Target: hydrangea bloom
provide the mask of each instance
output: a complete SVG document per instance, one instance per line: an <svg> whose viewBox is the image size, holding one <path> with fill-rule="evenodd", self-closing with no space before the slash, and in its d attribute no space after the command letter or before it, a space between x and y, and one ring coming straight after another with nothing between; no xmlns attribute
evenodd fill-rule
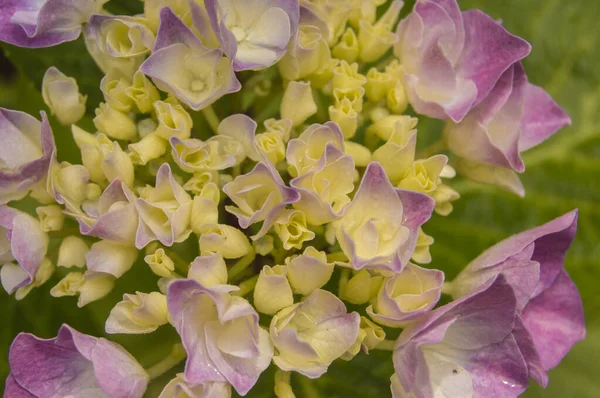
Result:
<svg viewBox="0 0 600 398"><path fill-rule="evenodd" d="M447 281L444 262L430 246L447 243L429 223L432 217L453 217L453 202L460 198L452 179L457 176L525 192L516 174L526 169L520 153L540 144L571 120L543 88L530 84L521 61L532 47L479 10L460 11L456 0L420 0L404 15L402 0L145 0L140 15L112 15L103 9L104 0L0 0L0 41L30 48L52 46L82 35L88 54L105 76L97 81L103 102L86 103L89 75L66 76L53 66L45 72L40 94L51 115L41 111L41 121L18 110L0 109L0 275L3 288L18 301L50 281L52 298L75 296L78 308L103 299L113 309L93 312L106 335L128 334L122 341L141 363L117 344L62 326L56 338L45 340L24 332L15 337L8 359L7 397L139 397L146 395L216 398L250 394L269 397L260 378L274 377L273 390L278 398L292 398L299 377L324 378L338 360L350 361L373 350L392 350L391 394L395 397L515 397L527 388L530 378L545 388L548 373L586 333L581 298L563 263L577 226L577 210L500 242L466 265L455 279ZM51 122L69 127L82 162L67 163L63 137L56 148ZM430 132L441 140L422 150L420 143Z"/></svg>

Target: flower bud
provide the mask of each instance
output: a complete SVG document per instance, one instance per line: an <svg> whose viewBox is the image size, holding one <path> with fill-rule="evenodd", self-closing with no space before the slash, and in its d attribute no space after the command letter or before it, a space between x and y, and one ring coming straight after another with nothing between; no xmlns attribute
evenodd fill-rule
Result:
<svg viewBox="0 0 600 398"><path fill-rule="evenodd" d="M255 251L258 255L265 256L272 252L274 249L274 238L270 235L265 235L257 239L252 242Z"/></svg>
<svg viewBox="0 0 600 398"><path fill-rule="evenodd" d="M434 243L434 239L423 231L422 228L419 228L419 234L417 240L416 246L411 259L416 262L422 264L427 264L431 262L430 246Z"/></svg>
<svg viewBox="0 0 600 398"><path fill-rule="evenodd" d="M131 268L139 253L135 247L123 245L106 240L102 240L93 244L85 256L87 268L91 271L106 273L118 278L120 277Z"/></svg>
<svg viewBox="0 0 600 398"><path fill-rule="evenodd" d="M143 138L150 134L155 132L158 126L157 122L155 121L151 118L147 118L140 120L137 124L138 131L138 135L142 138Z"/></svg>
<svg viewBox="0 0 600 398"><path fill-rule="evenodd" d="M193 124L191 117L181 105L162 101L156 101L154 104L154 109L158 123L156 134L166 140L168 140L174 136L182 139L186 139L190 137Z"/></svg>
<svg viewBox="0 0 600 398"><path fill-rule="evenodd" d="M145 136L139 141L128 146L132 163L136 165L145 165L150 161L159 158L166 153L169 145L167 140L154 133L152 133Z"/></svg>
<svg viewBox="0 0 600 398"><path fill-rule="evenodd" d="M365 20L359 22L360 26L358 40L360 48L360 60L366 63L374 62L383 56L391 47L395 43L396 37L394 30L402 7L404 3L402 0L394 0L390 5L386 11L376 23Z"/></svg>
<svg viewBox="0 0 600 398"><path fill-rule="evenodd" d="M430 194L436 202L435 211L438 214L445 216L449 215L452 212L453 208L452 202L460 198L460 194L453 189L449 186L445 184L441 184Z"/></svg>
<svg viewBox="0 0 600 398"><path fill-rule="evenodd" d="M275 132L281 135L283 141L286 143L289 141L292 129L292 121L288 119L281 119L281 120L270 118L272 119L268 119L264 122L264 126L267 132Z"/></svg>
<svg viewBox="0 0 600 398"><path fill-rule="evenodd" d="M219 224L209 224L202 227L200 231L201 235L199 239L200 252L208 252L221 253L223 258L230 259L240 258L249 253L252 248L246 236L238 229L229 225Z"/></svg>
<svg viewBox="0 0 600 398"><path fill-rule="evenodd" d="M114 286L115 278L111 275L106 274L99 272L91 272L89 271L84 274L77 272L72 272L68 274L55 286L51 289L50 294L54 297L72 296L79 295L77 306L80 308L92 302L99 300L108 294Z"/></svg>
<svg viewBox="0 0 600 398"><path fill-rule="evenodd" d="M404 137L410 130L414 130L419 119L413 117L402 115L389 115L380 118L367 128L367 134L377 135L381 140L389 141L393 133L397 131Z"/></svg>
<svg viewBox="0 0 600 398"><path fill-rule="evenodd" d="M375 347L385 339L386 333L381 327L363 316L361 316L360 323L360 330L357 339L353 345L341 358L348 361L354 358L361 351L368 354L369 350Z"/></svg>
<svg viewBox="0 0 600 398"><path fill-rule="evenodd" d="M57 266L69 268L74 267L82 268L86 265L85 254L90 250L84 239L78 236L66 236L61 243L59 250L57 262Z"/></svg>
<svg viewBox="0 0 600 398"><path fill-rule="evenodd" d="M88 183L85 187L85 197L87 201L96 201L102 194L102 189L98 184L92 183Z"/></svg>
<svg viewBox="0 0 600 398"><path fill-rule="evenodd" d="M281 369L285 371L295 371L312 378L317 378L324 374L331 362L340 357L354 344L360 329L360 316L356 312L348 314L345 305L332 293L319 289L312 293L301 302L283 309L274 316L270 325L270 335L276 350L276 354L273 358L274 363Z"/></svg>
<svg viewBox="0 0 600 398"><path fill-rule="evenodd" d="M358 143L350 141L345 141L345 154L352 156L356 167L366 167L372 160L372 155L369 149Z"/></svg>
<svg viewBox="0 0 600 398"><path fill-rule="evenodd" d="M306 219L306 215L301 210L289 210L281 214L274 224L274 230L282 241L284 250L289 250L293 248L300 249L302 248L304 242L314 239L315 233L307 228Z"/></svg>
<svg viewBox="0 0 600 398"><path fill-rule="evenodd" d="M174 263L172 259L168 256L162 248L157 248L153 254L146 255L143 260L149 265L151 269L156 275L164 277L170 277L175 269Z"/></svg>
<svg viewBox="0 0 600 398"><path fill-rule="evenodd" d="M384 72L380 72L375 68L371 68L368 72L366 76L367 78L367 82L365 86L366 95L369 100L373 102L377 102L381 100L386 97L387 93L395 86L395 79L388 73Z"/></svg>
<svg viewBox="0 0 600 398"><path fill-rule="evenodd" d="M282 136L276 132L264 132L255 136L254 141L257 149L259 153L263 154L268 160L268 161L274 165L276 165L285 158L285 147Z"/></svg>
<svg viewBox="0 0 600 398"><path fill-rule="evenodd" d="M283 308L293 305L294 302L292 290L286 277L287 269L285 266L277 265L272 267L265 265L262 269L259 275L254 291L254 305L258 312L270 315L274 314Z"/></svg>
<svg viewBox="0 0 600 398"><path fill-rule="evenodd" d="M308 246L301 255L291 258L286 259L287 269L287 277L295 293L306 296L325 285L330 279L334 269L334 263L328 263L325 252L317 251L313 246Z"/></svg>
<svg viewBox="0 0 600 398"><path fill-rule="evenodd" d="M59 165L52 166L50 173L49 184L57 202L66 204L70 207L77 208L85 199L85 188L89 180L89 172L83 165L71 165L64 162Z"/></svg>
<svg viewBox="0 0 600 398"><path fill-rule="evenodd" d="M204 254L195 258L190 267L187 277L195 280L207 287L210 286L227 284L228 275L227 274L227 267L225 261L220 253L213 254Z"/></svg>
<svg viewBox="0 0 600 398"><path fill-rule="evenodd" d="M386 279L380 289L374 304L367 308L367 312L372 319L380 324L391 327L403 327L409 322L417 319L429 311L439 300L444 279L444 272L437 270L427 269L408 263L403 271Z"/></svg>
<svg viewBox="0 0 600 398"><path fill-rule="evenodd" d="M95 111L96 116L94 119L94 124L99 132L103 133L114 139L121 140L134 140L137 136L137 128L133 119L125 113L117 110L105 103L101 103Z"/></svg>
<svg viewBox="0 0 600 398"><path fill-rule="evenodd" d="M338 124L346 139L352 138L356 132L358 125L358 113L353 107L351 102L346 98L334 106L328 107L330 120Z"/></svg>
<svg viewBox="0 0 600 398"><path fill-rule="evenodd" d="M387 107L392 113L397 114L401 114L407 109L408 105L408 99L403 85L400 79L398 79L395 84L393 88L388 91L386 95Z"/></svg>
<svg viewBox="0 0 600 398"><path fill-rule="evenodd" d="M168 323L168 316L166 296L158 292L144 293L136 292L136 295L129 294L125 294L122 301L118 303L111 311L106 321L105 331L110 334L144 334L153 332L160 326Z"/></svg>
<svg viewBox="0 0 600 398"><path fill-rule="evenodd" d="M417 134L416 130L407 130L401 122L397 122L392 130L391 134L387 142L376 150L373 154L373 160L379 162L386 171L388 177L392 183L396 183L406 176L410 169L414 164L416 146Z"/></svg>
<svg viewBox="0 0 600 398"><path fill-rule="evenodd" d="M356 61L358 57L360 51L359 46L358 39L354 30L349 26L341 37L340 40L332 50L332 55L336 58L343 60L349 63L352 63Z"/></svg>
<svg viewBox="0 0 600 398"><path fill-rule="evenodd" d="M94 135L82 129L75 125L72 125L72 134L76 144L81 152L82 163L88 171L91 180L98 183L103 183L106 179L101 169L100 165L104 156L100 150L100 146L105 145L110 145L111 141L103 134Z"/></svg>
<svg viewBox="0 0 600 398"><path fill-rule="evenodd" d="M199 194L194 197L191 215L191 228L194 233L200 234L204 225L217 224L218 220L218 207L220 191L218 187L214 183L206 184Z"/></svg>
<svg viewBox="0 0 600 398"><path fill-rule="evenodd" d="M220 176L217 171L206 171L204 172L196 173L182 186L186 191L190 192L195 195L200 195L203 189L206 185L210 183L215 183L218 187Z"/></svg>
<svg viewBox="0 0 600 398"><path fill-rule="evenodd" d="M312 91L310 82L306 82L290 81L286 89L281 104L281 118L292 120L293 127L301 124L317 112L317 107L312 94Z"/></svg>
<svg viewBox="0 0 600 398"><path fill-rule="evenodd" d="M426 159L422 159L415 161L412 165L412 167L407 170L403 178L397 184L399 188L426 193L431 193L436 189L440 174L449 159L444 155L436 155Z"/></svg>
<svg viewBox="0 0 600 398"><path fill-rule="evenodd" d="M109 73L101 79L100 87L107 105L118 111L126 113L130 112L134 104L132 100L127 94L127 90L130 85L130 82L119 74L113 73Z"/></svg>
<svg viewBox="0 0 600 398"><path fill-rule="evenodd" d="M367 270L363 269L355 274L345 285L341 286L340 285L339 296L342 300L355 304L365 304L376 295L383 281L383 277L377 274L373 274Z"/></svg>
<svg viewBox="0 0 600 398"><path fill-rule="evenodd" d="M356 63L349 64L348 62L342 61L333 71L332 88L349 89L354 88L361 87L365 85L367 81L366 77L358 72L358 64Z"/></svg>
<svg viewBox="0 0 600 398"><path fill-rule="evenodd" d="M141 113L150 113L153 109L154 103L160 100L160 95L157 89L152 83L141 71L138 71L134 74L132 84L126 89L125 93L136 106Z"/></svg>
<svg viewBox="0 0 600 398"><path fill-rule="evenodd" d="M79 88L75 79L67 76L54 67L50 67L46 72L43 78L42 85L42 94L44 101L51 111L62 125L70 125L75 123L81 119L85 113L85 106L87 97L79 93Z"/></svg>
<svg viewBox="0 0 600 398"><path fill-rule="evenodd" d="M110 182L116 179L118 179L130 187L133 187L134 177L134 167L131 159L121 148L117 142L113 142L112 146L102 146L101 150L103 154L103 159L100 166L108 181Z"/></svg>
<svg viewBox="0 0 600 398"><path fill-rule="evenodd" d="M47 206L41 206L36 208L36 213L39 219L41 227L44 232L57 231L61 230L63 226L65 217L60 206L56 205L49 205Z"/></svg>

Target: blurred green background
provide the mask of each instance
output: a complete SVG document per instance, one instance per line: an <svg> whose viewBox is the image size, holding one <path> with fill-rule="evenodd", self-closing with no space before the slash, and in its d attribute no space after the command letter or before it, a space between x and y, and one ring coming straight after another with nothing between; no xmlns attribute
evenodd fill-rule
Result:
<svg viewBox="0 0 600 398"><path fill-rule="evenodd" d="M597 397L600 391L600 379L597 374L600 351L600 297L597 293L600 280L600 127L600 22L600 0L464 0L459 2L462 9L479 8L503 22L509 30L531 42L534 50L524 62L530 81L545 88L571 115L574 124L524 155L527 171L521 176L527 193L523 199L497 189L478 185L458 179L452 184L462 195L450 217L434 216L424 229L437 240L432 248L433 266L445 271L449 280L467 263L487 247L512 234L548 221L574 208L580 208L579 230L575 242L567 255L566 268L579 288L584 302L588 332L586 340L576 345L559 366L550 372L550 383L546 391L532 384L525 397ZM45 337L55 336L60 324L65 322L86 333L103 336L103 326L110 309L131 285L142 291L153 291L155 279L146 267L135 267L119 281L111 296L78 310L75 298L52 299L47 292L57 277L19 303L1 291L0 296L2 323L0 330L0 378L3 382L9 370L6 360L9 344L18 332L24 331ZM77 77L83 92L89 96L89 113L100 100L99 85L101 74L88 56L81 40L49 49L29 50L0 45L4 59L0 63L0 106L25 111L35 116L45 108L40 95L41 78L47 67L54 65L68 75ZM359 356L351 362L336 361L324 378L313 381L294 376L293 381L298 397L370 397L389 396L389 377L393 371L389 353L376 352L369 356ZM150 335L130 337L111 337L132 352L145 367L165 356L177 337L171 328L165 327ZM78 155L69 131L52 120L61 160L76 160ZM272 372L267 372L249 396L272 397ZM139 11L141 3L130 0L113 1L108 5L113 12ZM150 386L148 396L156 396L169 375ZM87 115L80 126L92 130L91 116ZM415 2L408 0L404 13ZM422 128L419 137L429 132Z"/></svg>

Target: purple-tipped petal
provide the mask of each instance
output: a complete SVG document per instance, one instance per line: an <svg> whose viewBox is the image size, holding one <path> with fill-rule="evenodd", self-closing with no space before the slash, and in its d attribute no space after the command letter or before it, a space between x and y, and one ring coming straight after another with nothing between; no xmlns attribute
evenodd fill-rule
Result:
<svg viewBox="0 0 600 398"><path fill-rule="evenodd" d="M35 396L41 397L78 395L83 396L101 396L106 395L125 398L142 397L145 391L149 376L136 360L120 346L104 339L85 335L66 325L62 325L57 337L50 339L41 339L29 334L21 333L16 337L11 346L9 354L9 363L13 379L23 389Z"/></svg>
<svg viewBox="0 0 600 398"><path fill-rule="evenodd" d="M462 13L465 31L465 41L463 51L457 66L460 75L473 81L477 88L476 103L480 102L490 91L504 72L511 66L528 55L531 50L530 44L518 37L511 34L500 24L484 13L478 10L470 10ZM460 120L456 116L453 120Z"/></svg>
<svg viewBox="0 0 600 398"><path fill-rule="evenodd" d="M554 280L553 284L539 295L531 300L523 311L522 316L524 325L530 333L541 360L542 365L544 370L548 370L558 365L575 343L583 339L586 334L582 301L577 288L563 268Z"/></svg>
<svg viewBox="0 0 600 398"><path fill-rule="evenodd" d="M224 95L241 90L241 85L235 75L231 66L231 60L224 56L220 49L209 50L202 43L182 21L169 8L162 8L161 13L161 21L155 47L150 57L140 66L140 70L152 79L159 89L166 91L172 94L195 110L199 110L210 105Z"/></svg>
<svg viewBox="0 0 600 398"><path fill-rule="evenodd" d="M258 324L258 314L246 300L228 294L238 288L228 285L218 285L206 287L194 280L180 279L170 283L167 289L167 299L168 309L188 355L185 371L185 378L192 384L227 381L242 395L248 392L269 364L273 353L272 344Z"/></svg>
<svg viewBox="0 0 600 398"><path fill-rule="evenodd" d="M461 157L475 162L508 168L522 173L525 167L520 155L519 143L521 135L521 125L527 80L523 67L519 64L513 64L502 76L488 96L478 105L458 124L449 123L446 129L446 135L450 149Z"/></svg>
<svg viewBox="0 0 600 398"><path fill-rule="evenodd" d="M17 46L33 48L53 46L65 42L75 40L81 32L81 26L87 21L90 14L100 11L106 1L101 0L0 0L0 40Z"/></svg>
<svg viewBox="0 0 600 398"><path fill-rule="evenodd" d="M274 64L284 55L288 42L297 30L299 15L299 1L287 0L258 0L236 1L206 0L206 10L212 27L220 43L223 50L233 61L233 68L237 71L252 69L253 70L265 69Z"/></svg>
<svg viewBox="0 0 600 398"><path fill-rule="evenodd" d="M486 97L503 73L513 64L529 54L530 48L528 43L506 31L502 26L480 11L473 10L460 13L456 0L419 0L411 14L401 22L398 28L398 41L395 47L395 53L401 60L405 68L405 80L408 98L416 111L432 117L460 122L471 109Z"/></svg>
<svg viewBox="0 0 600 398"><path fill-rule="evenodd" d="M394 363L397 379L393 380L392 386L397 395L400 390L406 393L421 397L433 397L436 389L447 389L455 396L483 396L514 397L524 391L528 384L528 367L513 333L516 316L516 297L504 278L501 276L471 295L450 303L431 312L420 321L407 327L399 337L394 354Z"/></svg>
<svg viewBox="0 0 600 398"><path fill-rule="evenodd" d="M41 112L42 123L26 113L0 108L0 141L4 144L0 148L0 162L4 164L3 170L0 170L0 204L5 204L12 200L18 200L27 194L30 188L44 178L47 174L53 157L55 153L55 145L52 131L45 112Z"/></svg>
<svg viewBox="0 0 600 398"><path fill-rule="evenodd" d="M567 113L556 103L546 91L539 87L532 84L528 84L525 90L525 99L523 119L521 121L521 137L519 143L519 150L524 151L536 146L551 136L561 128L571 124L571 120Z"/></svg>
<svg viewBox="0 0 600 398"><path fill-rule="evenodd" d="M10 264L2 267L2 284L9 294L13 292L20 287L26 286L33 281L38 270L47 253L49 242L48 236L42 229L39 222L31 216L18 210L2 205L0 208L0 227L4 228L3 232L10 243L10 252L12 256L17 263L19 268Z"/></svg>

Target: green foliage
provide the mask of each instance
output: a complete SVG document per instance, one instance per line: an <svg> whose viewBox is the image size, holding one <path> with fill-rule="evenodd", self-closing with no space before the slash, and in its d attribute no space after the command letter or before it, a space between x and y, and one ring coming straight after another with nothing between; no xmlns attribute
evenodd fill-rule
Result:
<svg viewBox="0 0 600 398"><path fill-rule="evenodd" d="M434 216L424 229L437 240L432 248L433 266L444 270L449 280L469 261L486 248L509 235L543 223L574 208L580 208L579 232L566 260L566 268L580 289L586 312L589 338L576 346L559 367L550 372L550 384L547 391L533 385L526 397L594 397L600 389L595 362L600 356L600 297L596 292L599 281L600 237L600 113L600 55L596 41L600 34L597 18L600 13L600 2L593 0L566 1L554 0L462 0L461 8L481 8L495 18L501 19L510 31L533 43L533 53L524 62L530 81L547 89L572 117L573 125L524 155L528 170L521 176L528 195L522 199L497 189L457 180L453 185L462 195L450 217ZM108 298L82 309L77 309L73 298L49 299L48 287L36 290L21 302L0 293L0 305L4 320L0 333L0 377L3 381L9 370L5 360L10 342L19 331L28 331L44 337L54 336L60 324L66 322L86 333L103 336L103 323L111 308L126 290L129 281L148 291L153 288L153 278L142 264L136 264ZM11 85L0 85L0 105L23 110L35 115L43 106L39 92L42 76L48 66L55 65L67 75L76 76L84 93L90 96L88 112L101 100L98 86L101 74L88 56L81 40L52 48L33 51L2 46L21 74ZM393 370L389 353L375 352L370 356L361 355L351 362L336 361L324 378L313 381L294 375L292 381L299 397L365 397L389 396L389 378ZM113 338L128 349L147 367L166 354L177 337L172 330L166 327L152 335ZM76 158L70 135L52 120L63 159ZM267 372L249 396L272 396L272 372ZM156 396L161 386L154 382L147 396ZM439 134L422 128L419 135ZM84 123L91 127L89 118Z"/></svg>

